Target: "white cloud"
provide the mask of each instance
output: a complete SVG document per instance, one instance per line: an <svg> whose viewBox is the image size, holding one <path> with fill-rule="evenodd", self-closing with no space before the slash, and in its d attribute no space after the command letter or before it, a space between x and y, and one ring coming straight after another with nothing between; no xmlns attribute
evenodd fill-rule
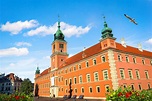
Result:
<svg viewBox="0 0 152 101"><path fill-rule="evenodd" d="M19 48L13 47L11 48L5 49L1 49L0 52L0 57L11 56L18 56L27 55L29 52L27 48Z"/></svg>
<svg viewBox="0 0 152 101"><path fill-rule="evenodd" d="M17 41L16 46L32 46L30 43L26 42L18 42Z"/></svg>
<svg viewBox="0 0 152 101"><path fill-rule="evenodd" d="M3 31L7 31L13 34L17 34L24 29L27 29L35 27L39 24L38 23L36 20L31 20L29 21L27 20L23 22L21 21L13 22L15 23L6 22L6 24L1 25L1 26L0 30Z"/></svg>
<svg viewBox="0 0 152 101"><path fill-rule="evenodd" d="M89 25L83 28L82 26L77 26L68 24L64 22L61 22L60 26L61 24L61 30L65 36L70 37L75 35L76 36L81 36L79 35L84 34L88 32L91 28ZM32 30L26 33L25 34L29 36L39 35L44 36L48 35L53 34L57 31L57 22L52 26L48 26L50 27L45 26L41 26L37 28L34 30Z"/></svg>
<svg viewBox="0 0 152 101"><path fill-rule="evenodd" d="M146 43L147 43L152 45L152 38L151 38L147 40Z"/></svg>

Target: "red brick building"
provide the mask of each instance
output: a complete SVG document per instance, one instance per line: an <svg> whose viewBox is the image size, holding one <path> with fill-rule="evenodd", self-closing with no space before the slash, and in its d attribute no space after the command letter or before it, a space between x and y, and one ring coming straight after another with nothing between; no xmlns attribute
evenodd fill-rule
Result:
<svg viewBox="0 0 152 101"><path fill-rule="evenodd" d="M129 46L124 43L117 43L114 38L112 33L112 29L108 27L106 22L104 22L104 27L101 33L101 38L100 42L78 53L71 57L68 57L67 47L67 43L65 39L64 40L64 35L60 29L60 22L58 22L58 29L54 35L54 39L52 43L52 55L50 56L51 62L51 66L45 70L41 73L38 67L35 74L35 84L38 84L39 90L39 96L52 96L53 94L57 97L63 97L63 95L69 95L69 83L72 82L72 94L77 96L82 95L86 98L103 99L105 98L105 94L111 88L115 90L120 86L130 86L134 89L140 90L144 89L148 89L152 87L152 52Z"/></svg>

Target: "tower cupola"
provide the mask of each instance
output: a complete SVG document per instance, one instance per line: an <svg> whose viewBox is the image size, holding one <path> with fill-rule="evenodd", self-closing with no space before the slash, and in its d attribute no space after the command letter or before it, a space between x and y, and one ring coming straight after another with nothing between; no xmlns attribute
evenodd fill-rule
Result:
<svg viewBox="0 0 152 101"><path fill-rule="evenodd" d="M54 35L54 41L57 40L65 41L64 40L64 35L60 29L60 21L58 21L58 29Z"/></svg>
<svg viewBox="0 0 152 101"><path fill-rule="evenodd" d="M113 38L112 29L108 27L108 26L105 20L105 16L104 19L104 29L103 27L101 34L102 32L102 39L109 38Z"/></svg>
<svg viewBox="0 0 152 101"><path fill-rule="evenodd" d="M37 69L35 73L36 74L40 74L40 71L38 66Z"/></svg>

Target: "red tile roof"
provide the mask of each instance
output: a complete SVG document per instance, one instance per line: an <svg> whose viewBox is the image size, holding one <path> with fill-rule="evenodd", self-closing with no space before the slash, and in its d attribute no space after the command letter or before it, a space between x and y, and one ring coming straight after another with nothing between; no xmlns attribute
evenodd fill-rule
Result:
<svg viewBox="0 0 152 101"><path fill-rule="evenodd" d="M48 69L45 69L40 75L42 76L46 74L48 74Z"/></svg>
<svg viewBox="0 0 152 101"><path fill-rule="evenodd" d="M96 44L93 46L92 46L84 51L82 51L75 55L71 57L66 60L65 61L59 68L62 68L63 67L71 64L74 63L83 59L83 55L85 59L86 58L93 55L98 53L102 51L103 51L101 47L101 45L102 44L98 43ZM152 57L152 52L148 51L145 50L141 51L137 48L129 46L123 47L125 46L123 46L119 43L116 42L116 50L119 50L125 52L132 53L133 54L140 55L148 57Z"/></svg>
<svg viewBox="0 0 152 101"><path fill-rule="evenodd" d="M101 51L101 47L100 43L95 44L94 46L92 46L89 48L83 51L82 51L75 55L71 57L66 60L65 61L59 68L61 68L65 66L76 62L83 59L84 58L86 58L95 54L99 53Z"/></svg>
<svg viewBox="0 0 152 101"><path fill-rule="evenodd" d="M116 43L116 49L121 51L130 53L144 56L148 57L152 57L152 52L148 51L145 50L141 51L137 48L129 46L125 47L120 44L121 43Z"/></svg>

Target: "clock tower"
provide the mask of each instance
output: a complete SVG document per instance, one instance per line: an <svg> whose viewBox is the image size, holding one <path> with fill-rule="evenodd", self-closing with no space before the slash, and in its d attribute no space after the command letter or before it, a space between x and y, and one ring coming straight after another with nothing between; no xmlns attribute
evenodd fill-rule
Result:
<svg viewBox="0 0 152 101"><path fill-rule="evenodd" d="M52 43L52 48L51 63L51 71L57 70L59 67L64 61L64 60L68 58L67 49L67 43L64 39L64 35L60 29L60 21L58 21L58 28L55 34L54 35L54 41Z"/></svg>

